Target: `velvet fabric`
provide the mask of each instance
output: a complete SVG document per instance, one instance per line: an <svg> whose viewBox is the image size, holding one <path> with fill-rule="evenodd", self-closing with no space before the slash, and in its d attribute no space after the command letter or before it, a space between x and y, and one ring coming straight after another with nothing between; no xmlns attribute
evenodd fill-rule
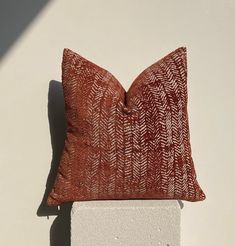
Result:
<svg viewBox="0 0 235 246"><path fill-rule="evenodd" d="M179 199L189 201L200 201L205 199L205 195L198 183L191 151L187 105L188 98L187 85L187 52L186 47L179 47L153 63L141 72L133 81L127 92L113 74L77 53L67 48L63 50L62 71L62 80L67 126L65 144L54 185L47 199L47 204L52 207L66 202L75 201L109 199Z"/></svg>

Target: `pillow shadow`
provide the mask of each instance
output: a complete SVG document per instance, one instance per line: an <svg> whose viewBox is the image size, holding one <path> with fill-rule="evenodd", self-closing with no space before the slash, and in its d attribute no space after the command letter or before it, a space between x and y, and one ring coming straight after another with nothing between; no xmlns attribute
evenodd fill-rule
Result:
<svg viewBox="0 0 235 246"><path fill-rule="evenodd" d="M64 147L64 143L66 135L66 124L64 104L64 100L62 84L61 82L53 80L49 81L48 100L48 105L47 105L49 125L50 130L52 151L52 156L51 167L47 178L45 190L41 203L37 211L37 216L46 216L47 218L50 216L57 216L53 222L50 231L50 246L70 246L70 215L71 211L72 203L63 203L58 210L58 206L51 207L46 204L46 200L54 184L58 168L61 155Z"/></svg>

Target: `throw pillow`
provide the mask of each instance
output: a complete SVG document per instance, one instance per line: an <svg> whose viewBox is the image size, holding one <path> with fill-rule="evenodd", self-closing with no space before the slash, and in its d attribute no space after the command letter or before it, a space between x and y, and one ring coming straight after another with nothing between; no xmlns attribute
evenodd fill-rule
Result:
<svg viewBox="0 0 235 246"><path fill-rule="evenodd" d="M179 199L189 201L200 201L205 199L205 195L198 183L191 151L187 105L188 98L187 85L187 54L186 47L180 47L169 53L146 68L135 78L128 91L126 91L116 77L110 72L66 47L63 52L62 69L62 83L64 96L67 128L64 150L60 160L56 179L53 188L47 198L47 204L52 207L66 202L75 201L109 199Z"/></svg>

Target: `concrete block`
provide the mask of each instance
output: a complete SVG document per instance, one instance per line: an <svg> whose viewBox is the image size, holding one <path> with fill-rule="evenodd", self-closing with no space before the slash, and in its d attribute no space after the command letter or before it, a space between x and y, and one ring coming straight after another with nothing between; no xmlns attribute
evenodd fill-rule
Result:
<svg viewBox="0 0 235 246"><path fill-rule="evenodd" d="M133 200L106 200L88 201L74 202L71 211L71 246L146 246L180 246L180 207L178 201L174 200Z"/></svg>

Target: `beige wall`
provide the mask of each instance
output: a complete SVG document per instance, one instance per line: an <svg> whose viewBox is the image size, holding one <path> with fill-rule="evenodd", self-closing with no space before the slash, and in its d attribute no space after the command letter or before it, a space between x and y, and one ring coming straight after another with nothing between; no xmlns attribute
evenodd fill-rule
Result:
<svg viewBox="0 0 235 246"><path fill-rule="evenodd" d="M1 110L0 193L1 198L0 221L0 245L37 246L48 246L55 233L62 231L67 222L66 208L62 211L63 215L58 218L54 217L36 216L56 213L52 210L46 210L43 206L39 208L44 193L52 159L52 149L47 107L49 94L49 115L57 128L52 132L53 139L60 144L52 142L57 155L60 151L64 125L62 113L55 105L62 107L61 90L57 81L61 81L61 61L63 48L67 47L76 51L112 72L122 83L127 90L134 78L146 67L164 55L180 46L186 46L188 53L188 70L189 110L192 150L199 181L207 196L207 201L195 203L184 202L182 213L182 246L210 245L215 246L235 244L233 233L235 229L234 196L235 187L234 183L235 163L234 147L235 131L234 97L235 85L234 71L235 43L235 2L231 0L163 1L156 0L136 1L132 0L108 1L87 1L75 0L73 1L49 1L0 60L0 106ZM54 242L50 245L61 245Z"/></svg>

